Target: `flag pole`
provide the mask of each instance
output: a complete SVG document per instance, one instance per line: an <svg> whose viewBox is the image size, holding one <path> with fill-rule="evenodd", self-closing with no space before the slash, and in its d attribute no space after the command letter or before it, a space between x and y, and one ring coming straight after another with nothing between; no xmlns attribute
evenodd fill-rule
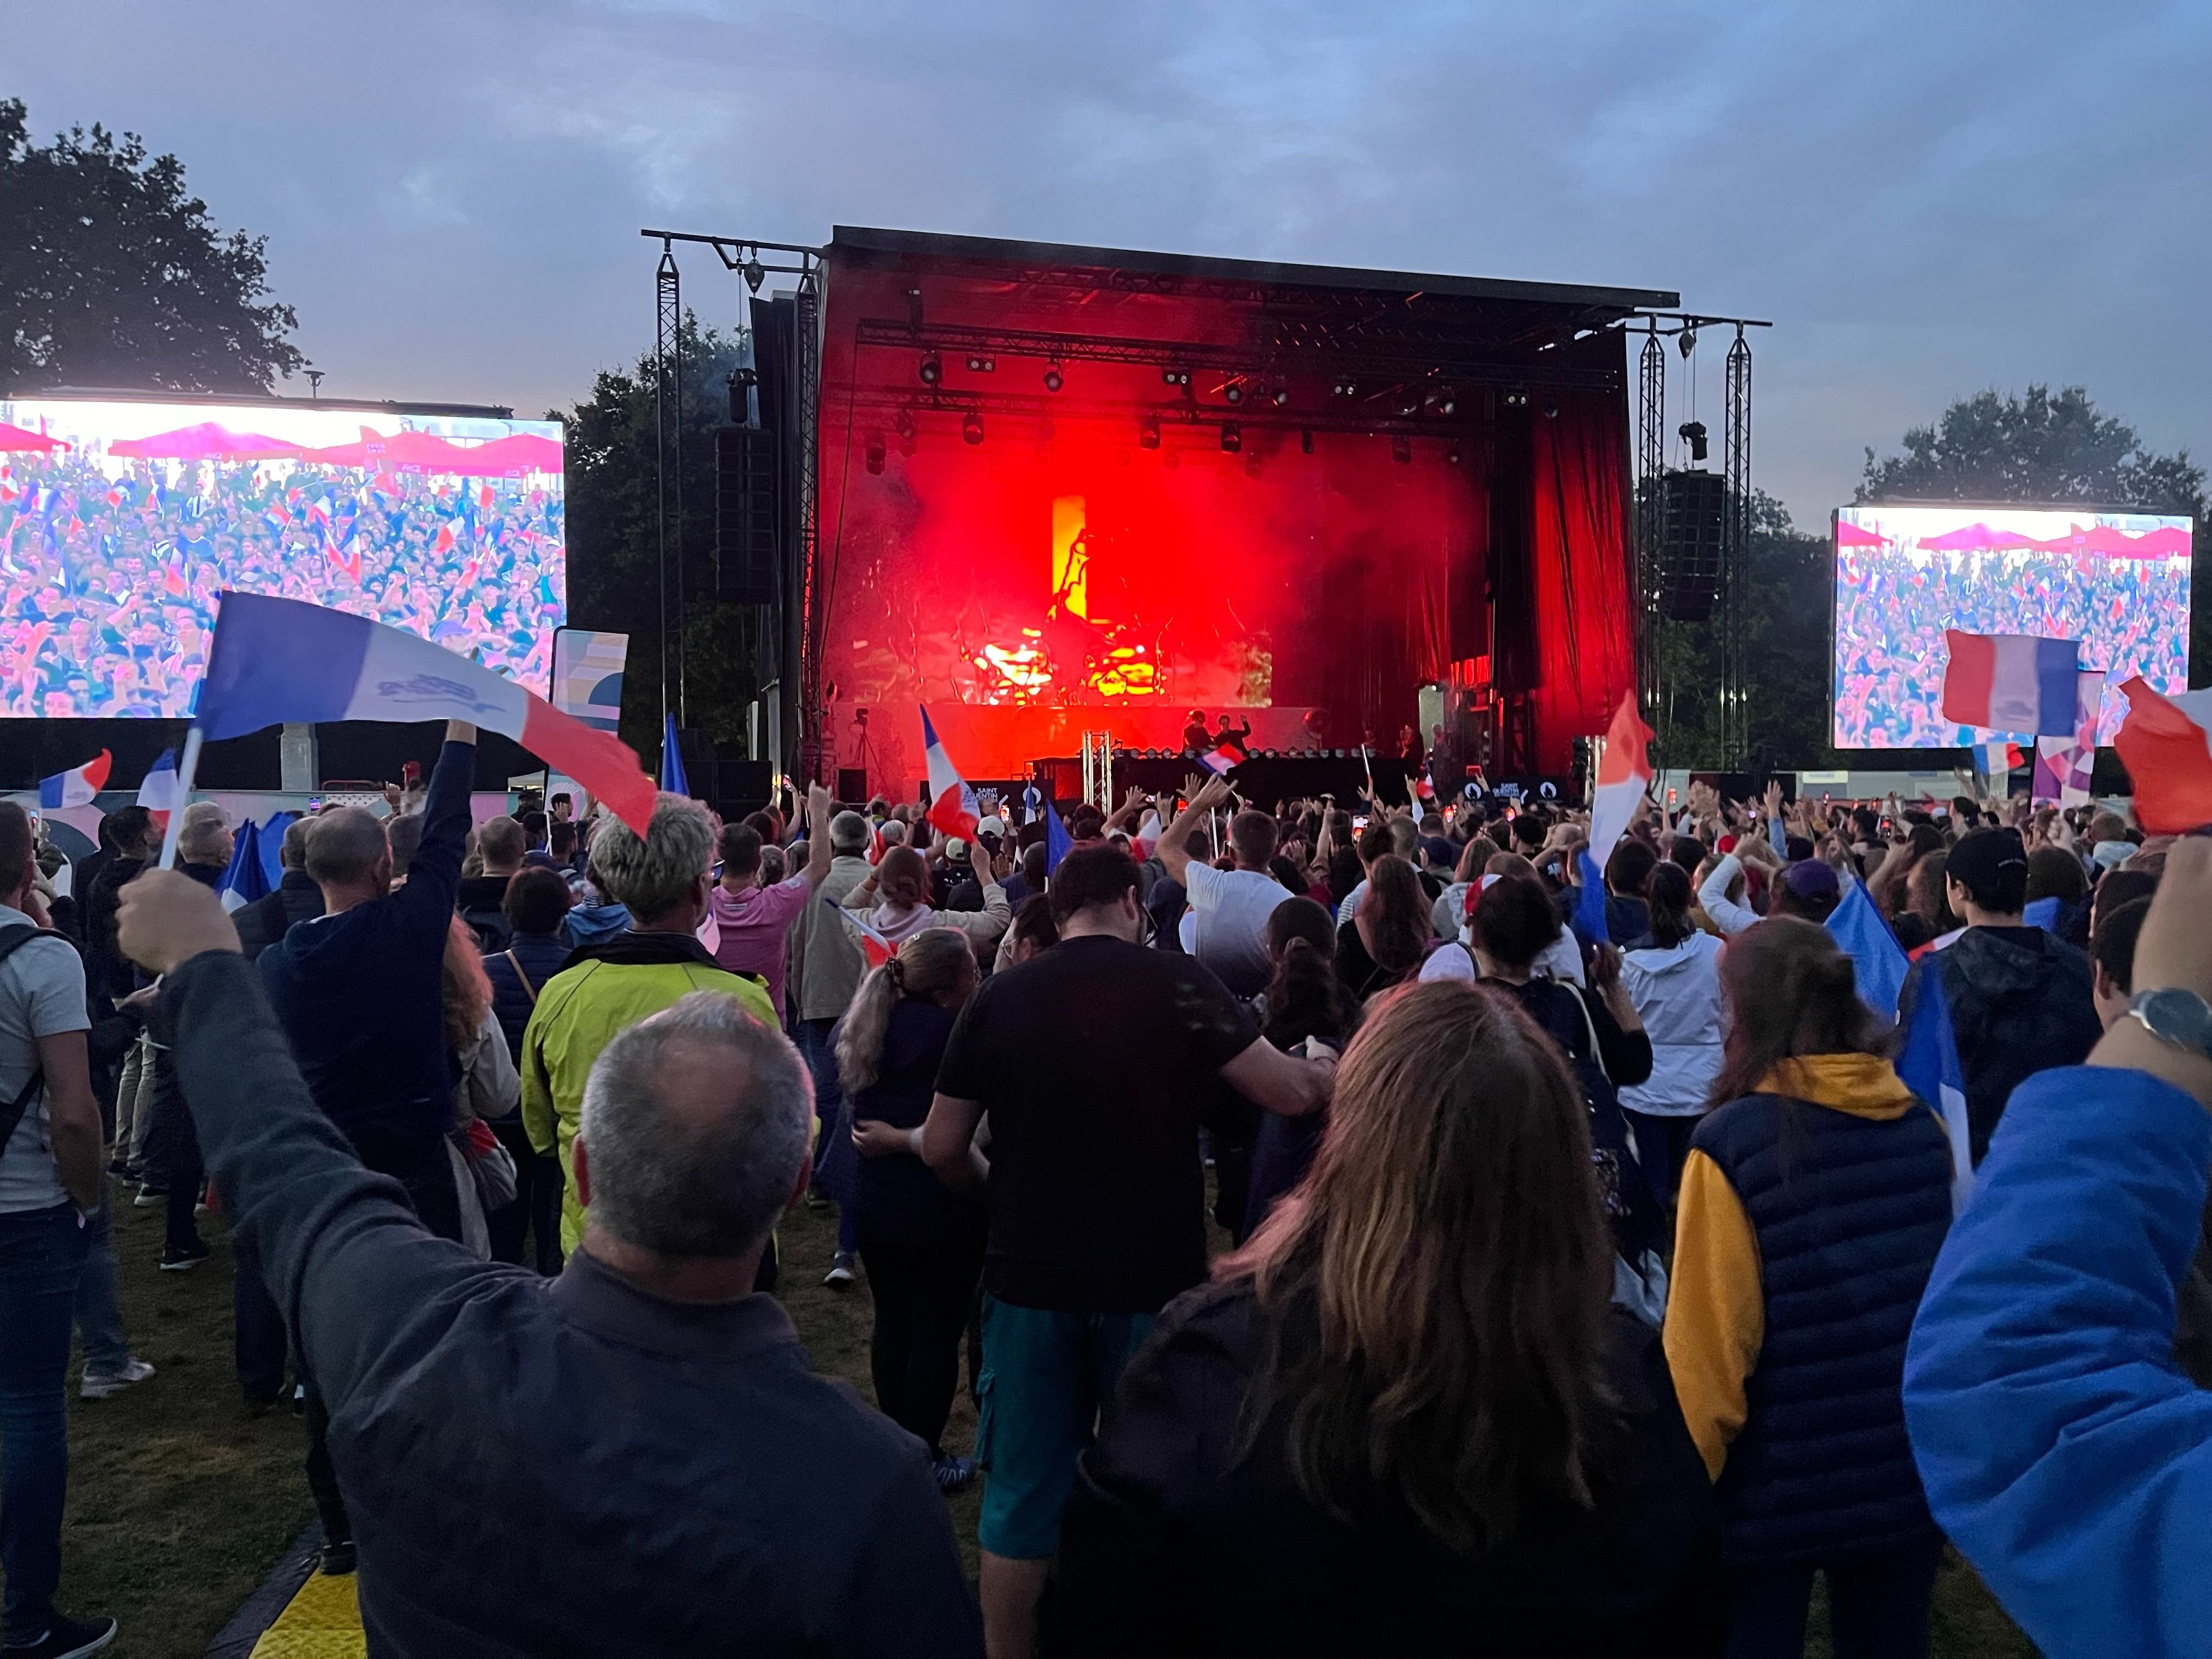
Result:
<svg viewBox="0 0 2212 1659"><path fill-rule="evenodd" d="M175 800L165 830L158 867L167 871L174 867L185 811L188 803L204 740L203 728L196 722L188 730L178 765Z"/></svg>

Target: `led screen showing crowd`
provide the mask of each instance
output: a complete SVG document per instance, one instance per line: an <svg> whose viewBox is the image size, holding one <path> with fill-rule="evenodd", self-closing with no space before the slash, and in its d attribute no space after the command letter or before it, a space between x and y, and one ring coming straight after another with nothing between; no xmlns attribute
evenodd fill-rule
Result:
<svg viewBox="0 0 2212 1659"><path fill-rule="evenodd" d="M2079 640L2081 667L2106 673L2100 741L2109 742L2125 710L2118 686L2137 673L2161 692L2187 689L2191 529L2190 519L2101 513L2086 509L1867 505L1841 509L1836 519L1832 740L1838 748L1922 748L1972 744L1983 735L1943 719L1940 708L1948 630Z"/></svg>
<svg viewBox="0 0 2212 1659"><path fill-rule="evenodd" d="M406 629L544 691L553 632L565 619L562 431L557 423L283 406L22 399L0 402L0 713L11 716L180 716L190 713L222 591L232 589L307 600Z"/></svg>

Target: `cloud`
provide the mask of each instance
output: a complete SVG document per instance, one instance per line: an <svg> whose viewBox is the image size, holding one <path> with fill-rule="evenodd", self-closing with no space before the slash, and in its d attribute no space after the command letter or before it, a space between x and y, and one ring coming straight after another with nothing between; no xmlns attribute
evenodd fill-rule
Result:
<svg viewBox="0 0 2212 1659"><path fill-rule="evenodd" d="M2160 447L2212 447L2194 389L2210 370L2192 280L2210 252L2201 88L2212 62L2212 8L1960 3L1425 3L1358 7L1291 0L1128 0L1117 6L653 0L394 0L369 27L343 11L237 0L215 9L125 1L10 13L12 78L39 129L98 118L179 154L221 222L268 233L276 280L331 392L505 400L530 410L583 394L593 368L633 357L651 335L651 225L813 241L838 222L1295 259L1679 289L1697 308L1774 319L1755 339L1753 477L1812 523L1849 492L1861 455L1978 387L2077 380ZM705 260L686 262L687 293L716 321L735 315L737 291ZM1718 408L1718 349L1694 374L1701 414ZM1673 365L1686 413L1692 375Z"/></svg>

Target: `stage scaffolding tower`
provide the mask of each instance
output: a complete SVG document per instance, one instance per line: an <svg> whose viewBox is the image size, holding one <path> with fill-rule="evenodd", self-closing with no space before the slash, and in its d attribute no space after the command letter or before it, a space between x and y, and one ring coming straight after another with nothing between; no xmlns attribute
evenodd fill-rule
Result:
<svg viewBox="0 0 2212 1659"><path fill-rule="evenodd" d="M681 485L681 333L682 307L680 276L671 246L665 242L656 273L656 513L659 591L659 702L663 732L670 709L670 658L671 654L669 556L671 483L674 487L677 545L676 607L677 631L672 646L677 665L677 714L679 726L686 722L681 636L686 614L683 571Z"/></svg>
<svg viewBox="0 0 2212 1659"><path fill-rule="evenodd" d="M1657 331L1657 318L1650 318L1638 362L1638 417L1635 531L1636 577L1638 602L1637 643L1640 700L1659 721L1661 755L1666 755L1670 726L1660 677L1656 629L1660 587L1662 474L1665 462L1665 352Z"/></svg>
<svg viewBox="0 0 2212 1659"><path fill-rule="evenodd" d="M1751 353L1741 322L1725 359L1726 376L1723 447L1727 520L1724 536L1726 584L1723 623L1723 698L1722 735L1724 761L1730 769L1741 770L1750 757L1748 717L1742 680L1743 618L1747 585L1752 506L1749 481Z"/></svg>

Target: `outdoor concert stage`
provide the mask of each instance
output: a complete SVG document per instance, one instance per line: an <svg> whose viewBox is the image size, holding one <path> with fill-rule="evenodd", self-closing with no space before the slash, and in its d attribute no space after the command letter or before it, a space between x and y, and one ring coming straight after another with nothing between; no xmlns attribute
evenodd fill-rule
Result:
<svg viewBox="0 0 2212 1659"><path fill-rule="evenodd" d="M1394 755L1424 685L1449 688L1463 752L1497 775L1565 774L1572 738L1599 732L1636 673L1625 318L1677 303L1671 293L1293 265L840 228L824 252L816 558L808 594L802 696L823 712L822 769L866 768L871 790L910 799L925 773L918 708L926 704L952 759L971 777L1011 777L1102 731L1121 750L1180 750L1188 711L1253 710L1252 749L1307 749L1306 710L1320 709L1327 747Z"/></svg>

